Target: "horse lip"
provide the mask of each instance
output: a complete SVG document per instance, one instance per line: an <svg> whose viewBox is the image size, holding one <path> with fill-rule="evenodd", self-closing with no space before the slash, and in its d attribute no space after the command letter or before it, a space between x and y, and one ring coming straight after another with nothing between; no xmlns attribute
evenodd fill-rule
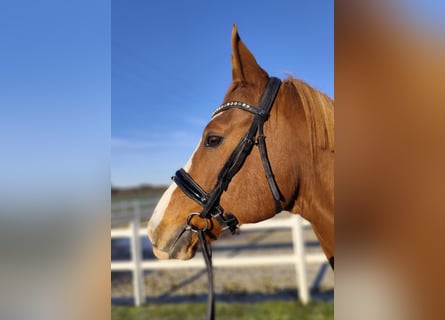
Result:
<svg viewBox="0 0 445 320"><path fill-rule="evenodd" d="M180 253L182 245L179 245L185 241L187 245L191 240L192 232L184 232L187 231L184 227L174 239L175 239L172 244L170 241L169 245L165 246L163 249L159 249L153 241L152 249L154 254L157 258L162 260L173 259L187 260L193 257L194 253L190 256L186 254L186 255Z"/></svg>
<svg viewBox="0 0 445 320"><path fill-rule="evenodd" d="M158 249L154 247L153 248L153 252L155 256L159 259L164 260L169 259L170 257L169 253Z"/></svg>

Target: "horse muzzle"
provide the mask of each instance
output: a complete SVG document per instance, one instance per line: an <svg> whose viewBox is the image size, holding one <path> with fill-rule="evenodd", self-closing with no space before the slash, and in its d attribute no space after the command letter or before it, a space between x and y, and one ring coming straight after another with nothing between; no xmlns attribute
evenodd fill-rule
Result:
<svg viewBox="0 0 445 320"><path fill-rule="evenodd" d="M153 253L157 258L162 260L171 259L188 260L194 257L197 247L197 240L192 236L192 232L188 231L183 228L176 233L163 241L156 237L155 233L149 226L148 231L148 236L153 245L152 246Z"/></svg>
<svg viewBox="0 0 445 320"><path fill-rule="evenodd" d="M170 257L169 253L164 251L160 250L153 245L152 248L153 253L158 259L165 260L170 258ZM153 230L149 224L148 229L148 237L152 244L153 243L154 245L154 234Z"/></svg>

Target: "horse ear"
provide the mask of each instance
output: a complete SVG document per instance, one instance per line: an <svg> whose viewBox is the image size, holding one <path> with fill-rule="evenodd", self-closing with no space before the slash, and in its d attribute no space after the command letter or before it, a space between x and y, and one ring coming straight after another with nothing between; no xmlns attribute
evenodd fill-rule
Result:
<svg viewBox="0 0 445 320"><path fill-rule="evenodd" d="M232 75L233 81L239 81L253 83L257 82L261 79L267 79L268 75L257 63L255 58L249 50L242 41L239 36L236 24L234 24L232 30Z"/></svg>

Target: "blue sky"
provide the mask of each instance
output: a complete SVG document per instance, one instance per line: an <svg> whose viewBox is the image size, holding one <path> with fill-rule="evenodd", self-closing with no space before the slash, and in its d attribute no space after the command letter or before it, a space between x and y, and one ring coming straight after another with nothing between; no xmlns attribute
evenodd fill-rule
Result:
<svg viewBox="0 0 445 320"><path fill-rule="evenodd" d="M231 24L237 23L242 38L255 55L259 63L272 75L283 77L289 72L332 96L334 91L334 68L333 1L316 0L312 1L277 0L271 3L256 1L227 1L210 3L206 1L117 0L35 1L18 0L0 2L0 36L2 49L0 53L0 142L2 146L1 175L4 189L27 186L34 192L44 185L81 190L78 185L91 186L102 180L108 188L109 179L114 185L127 186L143 183L166 184L176 169L183 165L193 150L212 111L221 101L231 79L230 54ZM442 34L445 2L429 1L397 1L406 15Z"/></svg>
<svg viewBox="0 0 445 320"><path fill-rule="evenodd" d="M318 0L314 1L277 0L273 2L247 1L223 1L211 3L207 1L134 1L112 0L112 13L111 51L112 57L111 168L112 184L116 186L131 186L143 183L168 184L172 174L186 162L193 151L214 108L220 104L231 81L231 25L236 22L241 37L256 57L258 62L269 74L283 78L290 74L299 77L332 97L334 90L334 68L333 1Z"/></svg>

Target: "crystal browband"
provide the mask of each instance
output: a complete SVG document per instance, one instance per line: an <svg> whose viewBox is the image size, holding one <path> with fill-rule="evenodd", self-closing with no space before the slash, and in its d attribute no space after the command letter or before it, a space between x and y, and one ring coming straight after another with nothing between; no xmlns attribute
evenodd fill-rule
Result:
<svg viewBox="0 0 445 320"><path fill-rule="evenodd" d="M228 109L235 108L241 109L245 111L252 112L250 113L257 114L258 112L258 108L254 106L244 102L238 101L230 101L228 102L223 104L216 108L212 115L212 118L216 115Z"/></svg>

